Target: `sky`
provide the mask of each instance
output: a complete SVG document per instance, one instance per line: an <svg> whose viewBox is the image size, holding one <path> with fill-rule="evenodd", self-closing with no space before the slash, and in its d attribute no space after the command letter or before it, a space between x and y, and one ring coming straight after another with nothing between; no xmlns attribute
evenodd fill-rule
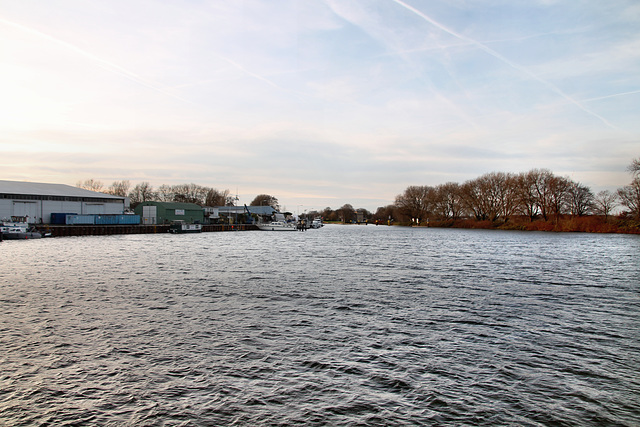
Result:
<svg viewBox="0 0 640 427"><path fill-rule="evenodd" d="M594 192L622 187L632 181L625 169L640 153L640 3L636 0L273 0L154 0L0 0L0 179L67 184L94 178L107 186L115 181L148 182L154 186L193 183L237 194L241 203L250 203L257 194L272 194L288 211L299 212L340 207L346 203L373 211L389 204L409 186L463 182L490 172L522 172L541 167L589 186Z"/></svg>

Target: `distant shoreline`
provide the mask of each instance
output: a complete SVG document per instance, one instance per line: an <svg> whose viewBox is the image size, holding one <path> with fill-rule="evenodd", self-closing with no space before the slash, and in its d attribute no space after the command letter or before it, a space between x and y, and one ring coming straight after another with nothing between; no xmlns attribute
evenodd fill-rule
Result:
<svg viewBox="0 0 640 427"><path fill-rule="evenodd" d="M526 231L565 232L599 233L616 234L640 234L640 220L609 216L606 220L603 216L589 215L580 217L563 216L547 220L537 219L532 221L527 217L515 217L505 221L496 221L468 219L464 219L441 221L422 221L417 225L410 223L404 223L394 222L390 224L386 222L381 222L377 225L384 226L392 225L397 226L428 228L488 229L503 230ZM329 224L346 224L338 221L328 221ZM376 222L368 222L367 225L376 225Z"/></svg>

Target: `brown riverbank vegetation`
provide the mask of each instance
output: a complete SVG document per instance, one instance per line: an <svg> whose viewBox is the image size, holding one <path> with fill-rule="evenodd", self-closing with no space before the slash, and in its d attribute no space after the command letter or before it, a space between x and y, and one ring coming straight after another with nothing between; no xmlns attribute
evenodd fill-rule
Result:
<svg viewBox="0 0 640 427"><path fill-rule="evenodd" d="M426 226L450 228L489 229L532 231L569 232L604 233L621 233L640 234L640 221L629 218L625 215L610 217L605 220L604 216L596 215L588 215L581 217L562 216L556 221L546 221L542 219L531 221L528 217L516 216L506 223L487 221L480 221L473 219L464 219L444 221L434 221L426 224Z"/></svg>
<svg viewBox="0 0 640 427"><path fill-rule="evenodd" d="M600 232L611 233L640 233L640 162L636 158L628 168L632 176L631 183L615 192L604 191L594 194L590 188L567 177L558 176L546 169L534 169L519 174L499 172L491 172L461 184L452 182L435 186L410 186L401 194L397 196L393 205L380 208L372 218L376 223L421 226L546 231Z"/></svg>

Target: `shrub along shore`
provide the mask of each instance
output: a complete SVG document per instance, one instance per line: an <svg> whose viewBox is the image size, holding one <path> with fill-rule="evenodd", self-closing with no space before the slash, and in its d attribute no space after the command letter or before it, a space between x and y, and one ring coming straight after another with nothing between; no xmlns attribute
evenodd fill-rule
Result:
<svg viewBox="0 0 640 427"><path fill-rule="evenodd" d="M375 220L368 220L365 224L388 225L409 227L432 228L488 229L496 230L535 231L558 232L610 233L627 234L640 234L640 221L621 214L622 215L605 217L597 215L591 215L579 217L563 216L552 220L536 219L532 221L527 216L515 216L505 222L501 221L479 220L473 218L423 221L419 223ZM330 224L347 224L341 221L324 221Z"/></svg>
<svg viewBox="0 0 640 427"><path fill-rule="evenodd" d="M494 222L487 220L463 219L443 221L434 221L420 226L447 228L482 229L517 230L524 231L569 232L604 233L640 234L640 221L622 216L610 217L606 219L603 216L592 215L580 217L563 216L555 220L536 220L532 221L527 217L514 217L506 222Z"/></svg>

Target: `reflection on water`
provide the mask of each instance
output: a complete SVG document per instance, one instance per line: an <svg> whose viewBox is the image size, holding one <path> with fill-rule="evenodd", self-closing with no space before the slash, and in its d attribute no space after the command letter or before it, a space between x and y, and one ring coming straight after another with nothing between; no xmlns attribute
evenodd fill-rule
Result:
<svg viewBox="0 0 640 427"><path fill-rule="evenodd" d="M192 235L138 235L49 239L1 243L0 282L0 424L15 425L51 424L216 425L626 425L640 424L640 335L640 239L636 236L475 231L364 226L330 226L301 233L235 232Z"/></svg>

